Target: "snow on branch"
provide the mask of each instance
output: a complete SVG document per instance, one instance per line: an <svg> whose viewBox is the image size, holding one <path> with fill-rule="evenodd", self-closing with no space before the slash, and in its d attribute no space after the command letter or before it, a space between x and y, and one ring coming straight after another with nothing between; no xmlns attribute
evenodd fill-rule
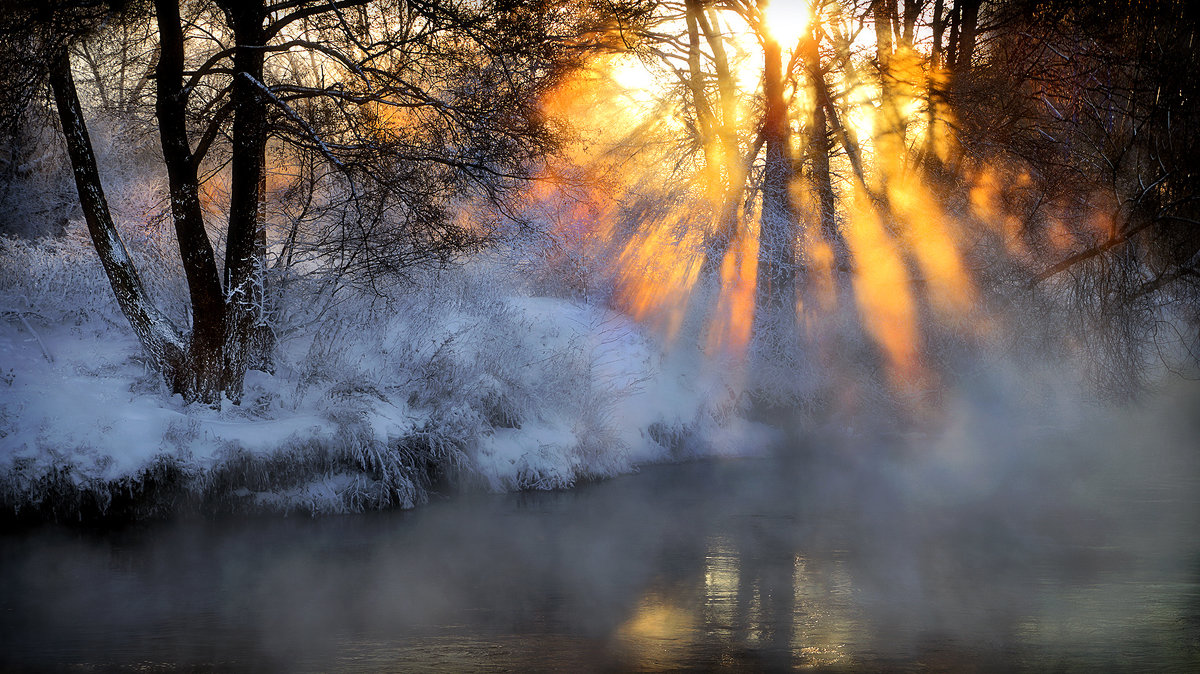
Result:
<svg viewBox="0 0 1200 674"><path fill-rule="evenodd" d="M346 166L336 157L313 127L309 124L293 109L276 95L269 87L249 73L242 71L237 74L246 79L287 114L290 118L302 127L305 132L317 145L323 155L341 170L346 171Z"/></svg>

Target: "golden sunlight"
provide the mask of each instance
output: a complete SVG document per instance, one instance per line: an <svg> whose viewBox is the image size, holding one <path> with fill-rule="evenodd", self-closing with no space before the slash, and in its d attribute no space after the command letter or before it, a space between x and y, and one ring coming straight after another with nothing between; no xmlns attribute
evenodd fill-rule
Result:
<svg viewBox="0 0 1200 674"><path fill-rule="evenodd" d="M847 242L857 263L853 283L858 299L859 312L865 326L883 350L889 361L889 374L893 383L901 384L916 380L920 373L919 340L915 303L912 295L909 276L895 242L886 229L868 195L858 189L850 203L850 226L845 229Z"/></svg>
<svg viewBox="0 0 1200 674"><path fill-rule="evenodd" d="M736 358L744 355L751 338L754 310L758 248L758 237L746 235L738 238L725 253L720 270L721 283L717 311L709 328L707 351L710 355L723 355Z"/></svg>
<svg viewBox="0 0 1200 674"><path fill-rule="evenodd" d="M761 5L760 25L745 13L706 12L707 40L698 39L692 58L713 72L689 83L688 53L666 53L664 67L626 52L598 57L588 70L545 97L546 111L569 119L580 140L553 174L590 178L598 187L586 189L549 179L543 199L564 190L588 203L557 212L556 235L591 246L590 254L609 259L614 305L651 329L666 342L688 342L710 358L728 364L745 364L763 302L758 284L760 195L747 181L762 165L762 142L754 142L763 92L761 42L764 33L790 51L809 33L823 5L812 0L776 0ZM831 146L828 165L838 218L832 236L818 214L824 206L812 183L797 173L790 186L795 218L792 243L804 267L795 294L794 318L804 329L784 339L819 343L830 318L841 313L840 302L853 302L857 323L885 359L888 383L903 391L931 383L921 348L929 326L921 313L928 307L934 319L977 334L985 329L974 309L981 295L966 258L965 221L943 208L936 188L916 168L924 151L940 157L950 154L949 109L930 107L929 87L937 81L925 56L905 46L892 53L890 87L869 76L869 63L846 68L828 77L838 111L826 123L840 126L842 152ZM967 177L972 215L994 227L1014 228L1000 188L1001 177L986 167ZM825 41L875 51L870 30L849 34L831 9ZM807 124L817 90L800 86L789 99L790 115Z"/></svg>
<svg viewBox="0 0 1200 674"><path fill-rule="evenodd" d="M807 32L812 16L811 0L771 0L764 10L764 15L767 33L773 38L785 49L793 48Z"/></svg>
<svg viewBox="0 0 1200 674"><path fill-rule="evenodd" d="M653 72L640 60L628 54L621 54L612 58L609 64L610 75L619 88L623 97L627 99L634 110L644 112L652 106L658 97L660 91L663 87Z"/></svg>

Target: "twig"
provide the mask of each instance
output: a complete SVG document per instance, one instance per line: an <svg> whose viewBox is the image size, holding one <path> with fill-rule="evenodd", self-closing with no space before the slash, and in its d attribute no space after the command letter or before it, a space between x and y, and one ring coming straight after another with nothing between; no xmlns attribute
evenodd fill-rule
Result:
<svg viewBox="0 0 1200 674"><path fill-rule="evenodd" d="M44 356L49 363L54 363L54 360L45 344L36 331L27 320L23 312L19 310L8 310L17 316L23 325L36 340Z"/></svg>

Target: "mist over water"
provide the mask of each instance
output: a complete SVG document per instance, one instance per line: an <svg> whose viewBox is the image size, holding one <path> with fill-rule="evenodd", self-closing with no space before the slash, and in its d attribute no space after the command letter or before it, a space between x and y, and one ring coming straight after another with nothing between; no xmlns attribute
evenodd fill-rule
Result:
<svg viewBox="0 0 1200 674"><path fill-rule="evenodd" d="M830 670L929 669L1188 671L1200 666L1200 463L1191 439L1197 437L1200 385L1178 381L1135 406L1094 408L1056 429L1023 430L991 408L959 409L960 424L937 433L805 437L756 459L714 460L647 468L638 474L562 492L463 495L413 511L318 519L280 518L174 521L99 533L50 528L4 534L0 548L0 665L6 667L202 667L282 670L775 669L799 666Z"/></svg>

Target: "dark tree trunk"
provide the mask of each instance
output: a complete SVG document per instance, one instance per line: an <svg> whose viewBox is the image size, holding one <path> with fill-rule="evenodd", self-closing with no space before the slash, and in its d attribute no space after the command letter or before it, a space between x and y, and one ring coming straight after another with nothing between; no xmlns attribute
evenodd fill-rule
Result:
<svg viewBox="0 0 1200 674"><path fill-rule="evenodd" d="M916 23L923 7L923 2L920 0L904 0L903 7L903 28L902 39L905 45L909 47L913 47L915 29Z"/></svg>
<svg viewBox="0 0 1200 674"><path fill-rule="evenodd" d="M942 66L943 42L945 30L944 5L945 0L935 0L931 24L932 37L931 52L931 69L936 70Z"/></svg>
<svg viewBox="0 0 1200 674"><path fill-rule="evenodd" d="M924 151L926 168L937 170L942 162L937 150L937 138L939 122L939 110L942 104L942 96L939 72L942 66L943 40L945 28L944 13L944 0L935 0L931 24L932 34L932 41L927 81L927 121L926 144Z"/></svg>
<svg viewBox="0 0 1200 674"><path fill-rule="evenodd" d="M982 0L965 0L962 4L961 29L955 57L954 66L955 71L960 73L970 70L975 46L978 28L978 15Z"/></svg>
<svg viewBox="0 0 1200 674"><path fill-rule="evenodd" d="M265 350L271 347L262 341L270 334L264 313L265 253L265 230L260 216L265 180L265 153L267 133L266 107L268 100L263 81L265 33L263 24L265 13L262 0L243 0L221 3L230 19L235 39L234 78L231 94L234 118L231 176L232 182L225 264L225 283L227 298L225 372L227 392L231 399L239 400L246 369L252 365L261 367Z"/></svg>
<svg viewBox="0 0 1200 674"><path fill-rule="evenodd" d="M893 19L895 12L895 0L874 0L873 11L876 34L876 56L879 72L880 94L880 106L875 122L874 136L877 158L885 160L880 164L896 160L903 153L906 124L897 102L897 84L892 68L892 59L895 51L893 37ZM880 170L879 175L880 180L885 186L889 175L887 170Z"/></svg>
<svg viewBox="0 0 1200 674"><path fill-rule="evenodd" d="M962 3L956 0L949 16L950 25L950 29L946 51L946 56L945 63L947 68L953 70L956 62L962 21Z"/></svg>
<svg viewBox="0 0 1200 674"><path fill-rule="evenodd" d="M832 186L829 151L829 126L825 106L820 103L822 92L826 92L825 74L820 62L819 32L815 31L801 43L802 55L809 81L816 102L809 120L807 148L810 161L810 184L817 197L819 221L821 235L833 251L835 269L848 269L848 253L845 242L836 222L835 197Z"/></svg>
<svg viewBox="0 0 1200 674"><path fill-rule="evenodd" d="M156 68L157 82L156 110L164 159L168 175L172 213L190 296L192 313L192 331L188 355L188 370L191 380L182 392L186 400L198 400L211 404L218 402L224 386L223 367L225 304L212 246L205 229L199 197L199 182L186 131L186 93L183 88L184 42L178 4L173 0L155 0L160 39L160 57Z"/></svg>
<svg viewBox="0 0 1200 674"><path fill-rule="evenodd" d="M65 138L80 202L89 233L120 307L145 350L160 370L174 393L183 390L185 366L185 344L178 331L150 300L113 222L105 197L92 147L73 80L68 52L65 47L60 50L50 68L49 79Z"/></svg>
<svg viewBox="0 0 1200 674"><path fill-rule="evenodd" d="M268 302L267 261L266 200L266 176L264 155L264 169L261 176L259 194L260 198L254 250L260 295L255 323L250 331L247 367L274 374L274 353L277 342L276 335L269 320L270 311Z"/></svg>

